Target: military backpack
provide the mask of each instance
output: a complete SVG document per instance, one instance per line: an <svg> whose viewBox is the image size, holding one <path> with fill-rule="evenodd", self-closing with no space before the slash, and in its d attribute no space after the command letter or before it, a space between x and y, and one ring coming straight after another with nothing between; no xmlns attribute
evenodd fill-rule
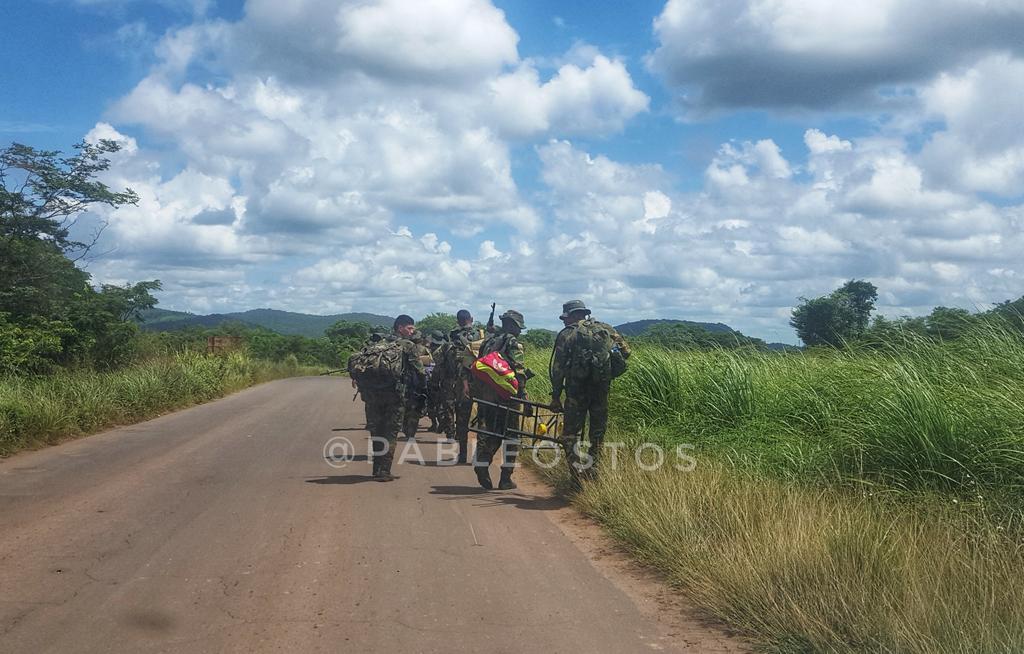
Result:
<svg viewBox="0 0 1024 654"><path fill-rule="evenodd" d="M403 383L403 359L404 349L401 341L387 339L369 343L361 350L351 355L348 362L348 371L351 377L361 389L372 390L398 390Z"/></svg>
<svg viewBox="0 0 1024 654"><path fill-rule="evenodd" d="M626 356L619 347L615 339L615 331L611 326L595 320L588 319L578 322L571 336L570 352L567 375L575 382L583 384L609 382L626 371Z"/></svg>

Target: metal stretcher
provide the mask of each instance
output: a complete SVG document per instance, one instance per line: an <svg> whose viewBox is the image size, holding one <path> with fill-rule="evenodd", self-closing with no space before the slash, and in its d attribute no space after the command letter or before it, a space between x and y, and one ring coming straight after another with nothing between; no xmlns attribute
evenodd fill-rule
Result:
<svg viewBox="0 0 1024 654"><path fill-rule="evenodd" d="M479 435L501 438L506 441L517 441L521 447L538 450L551 449L565 449L567 441L562 438L563 413L552 411L547 404L521 398L511 398L505 403L499 403L475 397L471 397L474 407L473 417L470 422L469 430ZM481 407L492 408L504 414L504 418L497 420L504 429L500 432L490 431L483 426Z"/></svg>

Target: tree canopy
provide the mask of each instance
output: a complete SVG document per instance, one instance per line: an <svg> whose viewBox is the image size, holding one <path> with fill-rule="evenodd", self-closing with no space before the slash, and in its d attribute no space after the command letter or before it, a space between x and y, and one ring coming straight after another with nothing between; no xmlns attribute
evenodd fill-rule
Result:
<svg viewBox="0 0 1024 654"><path fill-rule="evenodd" d="M131 356L137 325L131 319L157 303L151 293L161 287L158 279L125 286L104 285L97 290L90 285L90 275L76 266L74 261L84 256L95 243L103 223L84 240L77 240L72 233L81 215L94 205L114 207L135 203L139 199L132 190L113 191L95 177L110 166L106 155L119 151L118 143L102 140L97 144L79 143L73 156L64 157L58 151L42 151L16 143L0 151L0 351L4 354L2 366L7 372L45 372L58 365L81 364L105 367L120 365Z"/></svg>
<svg viewBox="0 0 1024 654"><path fill-rule="evenodd" d="M827 296L812 298L800 298L801 302L792 312L790 324L796 331L800 339L808 346L824 345L838 347L843 343L857 338L864 334L868 327L877 296L877 288L869 282L861 280L850 280Z"/></svg>

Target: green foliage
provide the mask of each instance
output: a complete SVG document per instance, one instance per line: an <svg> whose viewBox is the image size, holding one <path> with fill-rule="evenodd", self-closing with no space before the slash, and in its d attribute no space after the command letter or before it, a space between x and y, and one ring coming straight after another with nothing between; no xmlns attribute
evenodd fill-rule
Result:
<svg viewBox="0 0 1024 654"><path fill-rule="evenodd" d="M645 343L675 350L698 349L705 349L750 347L761 348L765 347L765 343L760 339L748 337L737 331L722 332L718 331L714 332L684 323L669 323L656 323L648 327L638 336L633 339L636 343Z"/></svg>
<svg viewBox="0 0 1024 654"><path fill-rule="evenodd" d="M53 151L40 151L15 143L0 152L0 311L4 316L0 329L0 348L5 354L2 365L7 372L44 373L59 365L81 365L108 368L126 364L133 356L137 327L128 320L157 303L151 292L161 288L158 280L123 287L105 285L97 291L89 285L89 275L76 267L71 255L83 256L92 244L72 240L71 231L81 213L95 204L115 207L138 201L131 189L115 193L93 177L110 166L105 155L119 151L119 146L110 140L95 144L79 143L76 155L66 158Z"/></svg>
<svg viewBox="0 0 1024 654"><path fill-rule="evenodd" d="M86 250L91 245L71 240L70 231L79 215L95 203L112 207L137 203L138 197L130 188L117 193L95 179L96 174L109 169L108 155L120 151L120 146L112 140L102 140L96 144L82 142L74 146L78 153L70 157L62 157L60 151L42 151L15 142L0 152L0 239L43 240L53 243L63 253Z"/></svg>
<svg viewBox="0 0 1024 654"><path fill-rule="evenodd" d="M843 343L861 336L867 330L877 294L877 288L869 282L861 280L850 280L827 296L810 299L801 298L801 303L793 310L790 323L804 343L809 346L826 346L839 347Z"/></svg>
<svg viewBox="0 0 1024 654"><path fill-rule="evenodd" d="M519 340L535 348L543 350L550 350L553 348L556 336L556 332L547 329L539 328L530 328L519 337Z"/></svg>
<svg viewBox="0 0 1024 654"><path fill-rule="evenodd" d="M456 318L453 314L443 313L431 313L416 322L416 326L418 330L424 333L429 333L434 330L438 330L445 334L447 334L458 326Z"/></svg>
<svg viewBox="0 0 1024 654"><path fill-rule="evenodd" d="M302 368L292 356L277 364L257 360L240 350L213 357L186 351L173 356L157 358L115 371L105 372L60 370L44 377L0 376L0 457L27 446L56 442L62 438L90 433L110 426L143 420L170 410L209 400L253 384L312 371Z"/></svg>
<svg viewBox="0 0 1024 654"><path fill-rule="evenodd" d="M1024 334L995 324L982 324L947 342L906 335L902 343L882 348L851 348L782 355L743 350L704 352L675 352L642 346L635 349L628 372L616 382L612 407L616 420L651 437L662 433L670 442L691 442L741 467L792 478L908 490L940 490L965 495L984 492L1024 495L1024 361Z"/></svg>

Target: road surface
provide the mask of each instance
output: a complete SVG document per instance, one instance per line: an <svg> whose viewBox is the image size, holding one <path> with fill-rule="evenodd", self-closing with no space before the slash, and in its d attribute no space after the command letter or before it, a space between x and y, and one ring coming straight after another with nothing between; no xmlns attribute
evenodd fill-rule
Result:
<svg viewBox="0 0 1024 654"><path fill-rule="evenodd" d="M394 466L400 480L385 484L369 481L362 403L353 401L347 380L323 377L282 380L255 387L221 400L142 423L0 461L0 651L13 652L555 652L735 651L736 645L709 628L665 615L605 568L552 517L570 510L535 482L510 493L479 490L470 467L438 465L436 435L423 434L405 462ZM354 461L344 462L342 437L356 447Z"/></svg>

